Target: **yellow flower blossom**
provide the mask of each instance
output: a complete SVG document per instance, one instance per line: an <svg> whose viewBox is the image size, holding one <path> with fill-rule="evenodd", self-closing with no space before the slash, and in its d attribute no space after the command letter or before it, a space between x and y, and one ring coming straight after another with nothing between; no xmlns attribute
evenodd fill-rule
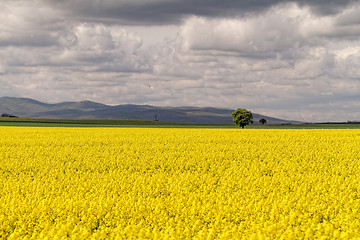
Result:
<svg viewBox="0 0 360 240"><path fill-rule="evenodd" d="M58 128L0 127L0 239L306 239L360 239L360 130L303 130L207 129L135 128Z"/></svg>

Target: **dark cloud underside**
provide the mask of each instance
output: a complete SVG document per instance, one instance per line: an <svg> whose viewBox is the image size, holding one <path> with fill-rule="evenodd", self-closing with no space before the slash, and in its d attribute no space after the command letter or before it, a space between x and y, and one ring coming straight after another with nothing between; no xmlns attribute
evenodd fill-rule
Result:
<svg viewBox="0 0 360 240"><path fill-rule="evenodd" d="M194 15L213 18L216 17L235 17L251 15L260 13L276 5L295 2L300 6L310 6L316 14L327 15L337 13L356 1L352 0L319 0L315 1L309 0L290 1L284 0L199 0L190 0L144 1L120 1L114 0L110 1L94 0L93 1L83 0L73 1L67 0L65 1L52 1L47 3L62 9L70 13L70 17L92 19L93 21L114 22L121 22L122 24L147 25L151 25L156 24L160 25L167 24L176 24L182 21L186 17Z"/></svg>

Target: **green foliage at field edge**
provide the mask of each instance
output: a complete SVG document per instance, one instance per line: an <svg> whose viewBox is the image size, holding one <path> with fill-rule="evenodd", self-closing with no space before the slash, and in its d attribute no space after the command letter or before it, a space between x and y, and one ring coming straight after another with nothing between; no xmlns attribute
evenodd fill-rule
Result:
<svg viewBox="0 0 360 240"><path fill-rule="evenodd" d="M230 124L227 125L223 124L202 124L186 123L168 122L144 120L122 119L48 119L26 118L4 118L0 117L0 126L13 126L46 127L140 127L177 128L240 128ZM249 125L243 130L250 129L360 129L360 124L339 124L335 123L333 124L293 124L285 125L281 124L277 125L267 124L253 124Z"/></svg>

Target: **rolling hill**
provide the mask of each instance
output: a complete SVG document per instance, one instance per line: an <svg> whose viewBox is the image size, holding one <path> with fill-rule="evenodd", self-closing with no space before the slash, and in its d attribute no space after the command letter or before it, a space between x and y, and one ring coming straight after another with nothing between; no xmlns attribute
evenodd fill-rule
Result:
<svg viewBox="0 0 360 240"><path fill-rule="evenodd" d="M172 122L193 123L226 124L233 124L231 113L235 110L224 108L200 107L158 107L146 105L137 105L129 104L112 106L90 101L70 102L64 102L53 104L44 103L33 99L27 98L0 97L0 114L5 113L21 117L30 118L44 118L67 119L126 119L155 120ZM269 124L299 123L295 121L291 121L275 118L253 113L253 120L255 124L259 123L259 119L265 118Z"/></svg>

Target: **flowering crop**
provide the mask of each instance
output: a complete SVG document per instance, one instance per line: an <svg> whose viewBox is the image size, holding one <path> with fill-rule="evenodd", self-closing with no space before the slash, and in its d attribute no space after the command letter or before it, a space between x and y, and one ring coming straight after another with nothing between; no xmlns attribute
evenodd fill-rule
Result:
<svg viewBox="0 0 360 240"><path fill-rule="evenodd" d="M146 239L162 238L179 239L353 239L360 239L360 130L294 130L206 129L88 128L38 128L0 127L0 239Z"/></svg>

